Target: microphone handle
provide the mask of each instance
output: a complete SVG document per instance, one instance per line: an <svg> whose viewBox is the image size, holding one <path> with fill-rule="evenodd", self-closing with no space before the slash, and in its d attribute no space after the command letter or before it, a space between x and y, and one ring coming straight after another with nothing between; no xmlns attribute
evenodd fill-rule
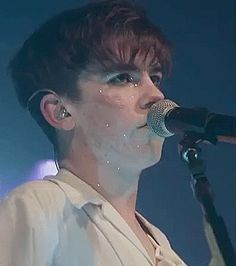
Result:
<svg viewBox="0 0 236 266"><path fill-rule="evenodd" d="M218 143L219 142L223 142L232 144L236 144L236 137L228 136L217 136Z"/></svg>
<svg viewBox="0 0 236 266"><path fill-rule="evenodd" d="M207 117L206 126L206 133L210 133L212 135L217 136L226 136L234 138L236 138L236 118L232 116L225 115L219 114L209 113Z"/></svg>
<svg viewBox="0 0 236 266"><path fill-rule="evenodd" d="M236 145L236 118L232 116L225 115L212 113L208 113L208 109L204 108L188 108L176 107L167 112L164 119L166 128L169 132L177 134L181 134L185 132L193 132L201 134L205 134L210 136L214 136L218 141L231 143Z"/></svg>

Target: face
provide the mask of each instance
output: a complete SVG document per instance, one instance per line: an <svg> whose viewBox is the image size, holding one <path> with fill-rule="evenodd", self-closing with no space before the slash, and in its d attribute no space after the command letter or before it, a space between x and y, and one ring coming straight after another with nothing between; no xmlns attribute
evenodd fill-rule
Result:
<svg viewBox="0 0 236 266"><path fill-rule="evenodd" d="M123 167L141 170L150 166L158 162L161 155L162 146L164 139L152 134L150 130L146 127L147 114L152 104L164 98L163 94L160 89L160 84L162 76L159 65L155 67L145 67L145 69L139 69L135 67L124 66L122 69L108 72L98 71L89 72L85 71L81 74L78 85L81 97L81 102L73 104L73 115L76 121L74 147L74 151L78 145L78 141L84 147L90 151L100 163L106 164L119 170Z"/></svg>

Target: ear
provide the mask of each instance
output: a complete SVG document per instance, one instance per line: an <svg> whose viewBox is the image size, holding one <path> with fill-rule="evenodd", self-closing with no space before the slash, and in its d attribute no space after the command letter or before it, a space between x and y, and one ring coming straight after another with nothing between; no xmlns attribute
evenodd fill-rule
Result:
<svg viewBox="0 0 236 266"><path fill-rule="evenodd" d="M72 130L75 126L75 122L72 116L69 114L58 95L50 93L50 94L45 95L41 100L40 104L40 108L41 112L45 119L49 124L55 128L60 129L67 131ZM63 109L67 111L67 115L63 117L61 114L62 114Z"/></svg>

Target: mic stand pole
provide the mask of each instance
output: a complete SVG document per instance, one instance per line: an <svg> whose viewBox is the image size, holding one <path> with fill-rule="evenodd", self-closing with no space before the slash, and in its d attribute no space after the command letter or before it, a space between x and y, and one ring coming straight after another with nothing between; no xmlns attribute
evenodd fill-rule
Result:
<svg viewBox="0 0 236 266"><path fill-rule="evenodd" d="M203 160L199 159L199 155L201 150L197 145L207 138L204 135L204 139L202 134L191 132L187 132L183 138L180 143L180 156L187 164L191 172L191 186L194 194L196 198L200 203L203 213L204 227L206 236L211 253L212 257L211 264L209 265L216 266L236 266L236 258L234 250L232 244L228 235L226 227L222 217L217 214L216 209L213 203L213 192L210 184L205 174L205 165ZM208 139L208 141L214 144L218 141L214 139Z"/></svg>

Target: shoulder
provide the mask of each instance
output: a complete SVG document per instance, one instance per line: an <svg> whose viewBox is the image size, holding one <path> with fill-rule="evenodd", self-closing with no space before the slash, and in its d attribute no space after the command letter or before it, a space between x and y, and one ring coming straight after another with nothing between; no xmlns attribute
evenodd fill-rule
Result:
<svg viewBox="0 0 236 266"><path fill-rule="evenodd" d="M9 193L5 198L0 201L0 243L4 243L0 250L0 265L46 265L47 263L53 255L59 240L59 226L63 221L63 216L66 200L63 192L54 184L48 181L42 180L25 183Z"/></svg>
<svg viewBox="0 0 236 266"><path fill-rule="evenodd" d="M45 215L49 214L53 210L58 211L64 207L66 203L66 198L64 194L58 187L58 186L53 183L46 180L38 180L36 181L31 181L19 186L10 192L6 197L1 200L0 205L0 212L6 209L15 213L21 210L28 211L32 215L37 215L37 213L45 213Z"/></svg>

